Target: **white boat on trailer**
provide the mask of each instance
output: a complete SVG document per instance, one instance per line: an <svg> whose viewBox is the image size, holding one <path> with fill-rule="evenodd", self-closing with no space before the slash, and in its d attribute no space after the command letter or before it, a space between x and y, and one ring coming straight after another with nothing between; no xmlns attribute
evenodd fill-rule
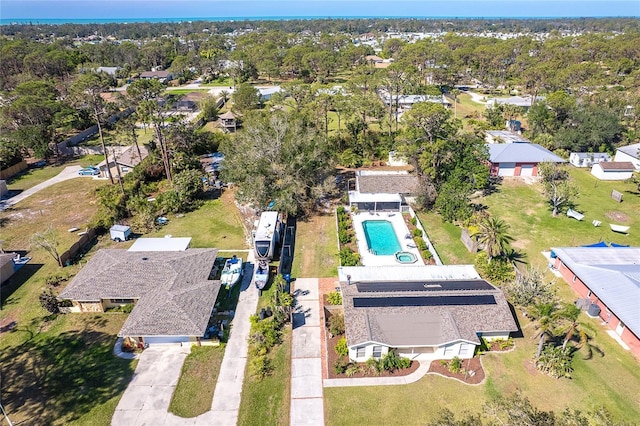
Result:
<svg viewBox="0 0 640 426"><path fill-rule="evenodd" d="M235 284L239 282L242 276L243 270L243 265L242 258L238 258L235 254L233 257L226 260L225 265L221 273L221 284L227 289L231 289Z"/></svg>
<svg viewBox="0 0 640 426"><path fill-rule="evenodd" d="M256 267L254 274L254 282L257 289L261 291L265 288L268 282L269 276L269 265L267 261L261 259Z"/></svg>

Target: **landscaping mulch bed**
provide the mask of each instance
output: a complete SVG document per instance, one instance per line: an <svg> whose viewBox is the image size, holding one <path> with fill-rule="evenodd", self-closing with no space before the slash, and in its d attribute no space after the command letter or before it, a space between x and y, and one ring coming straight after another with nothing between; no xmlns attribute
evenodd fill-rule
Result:
<svg viewBox="0 0 640 426"><path fill-rule="evenodd" d="M463 362L463 368L467 371L466 375L464 372L458 373L452 373L447 366L441 364L440 360L435 360L431 362L428 373L435 373L443 376L457 379L467 384L475 385L481 383L485 377L485 373L481 363L480 358L477 356L470 359L465 359ZM473 375L467 372L473 372Z"/></svg>
<svg viewBox="0 0 640 426"><path fill-rule="evenodd" d="M349 377L345 374L335 374L333 367L335 363L339 358L334 349L337 342L343 336L335 336L331 338L328 337L328 333L324 333L327 335L327 342L328 378L332 379L339 378L355 378L378 377L399 377L408 375L417 370L419 366L419 361L413 361L410 367L406 369L391 371L384 371L377 375L370 373L365 373L359 372ZM365 363L359 363L365 368L366 368Z"/></svg>
<svg viewBox="0 0 640 426"><path fill-rule="evenodd" d="M629 219L629 218L625 213L617 211L612 211L605 213L605 216L614 221L619 222L626 223Z"/></svg>

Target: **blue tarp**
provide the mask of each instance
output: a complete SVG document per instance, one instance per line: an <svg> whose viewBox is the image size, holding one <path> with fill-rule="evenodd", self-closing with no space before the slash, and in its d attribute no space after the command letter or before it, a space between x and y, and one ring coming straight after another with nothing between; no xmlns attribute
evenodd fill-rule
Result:
<svg viewBox="0 0 640 426"><path fill-rule="evenodd" d="M589 245L584 245L581 247L595 248L608 247L608 245L603 241Z"/></svg>
<svg viewBox="0 0 640 426"><path fill-rule="evenodd" d="M627 248L631 246L628 245L624 245L613 243L611 243L611 247L623 248Z"/></svg>

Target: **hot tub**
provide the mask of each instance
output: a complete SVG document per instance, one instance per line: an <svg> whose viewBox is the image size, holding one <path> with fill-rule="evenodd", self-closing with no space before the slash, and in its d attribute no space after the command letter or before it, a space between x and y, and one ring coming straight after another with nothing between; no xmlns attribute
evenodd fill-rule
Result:
<svg viewBox="0 0 640 426"><path fill-rule="evenodd" d="M410 252L409 252L400 251L395 253L395 255L396 261L402 264L410 264L414 263L418 260L416 255Z"/></svg>

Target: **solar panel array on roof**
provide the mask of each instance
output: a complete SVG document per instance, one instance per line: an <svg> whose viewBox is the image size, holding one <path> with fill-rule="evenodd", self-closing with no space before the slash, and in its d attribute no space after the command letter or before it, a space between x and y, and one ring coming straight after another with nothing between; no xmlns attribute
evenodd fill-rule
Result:
<svg viewBox="0 0 640 426"><path fill-rule="evenodd" d="M490 290L494 290L494 286L483 280L468 280L464 281L434 281L412 282L385 282L363 283L356 283L358 292L397 292L420 291L467 291Z"/></svg>
<svg viewBox="0 0 640 426"><path fill-rule="evenodd" d="M355 308L382 307L405 307L428 306L450 306L461 305L465 306L474 305L489 305L497 303L493 295L477 295L469 296L459 295L461 296L403 297L393 297L375 298L359 297L353 298L353 303Z"/></svg>

